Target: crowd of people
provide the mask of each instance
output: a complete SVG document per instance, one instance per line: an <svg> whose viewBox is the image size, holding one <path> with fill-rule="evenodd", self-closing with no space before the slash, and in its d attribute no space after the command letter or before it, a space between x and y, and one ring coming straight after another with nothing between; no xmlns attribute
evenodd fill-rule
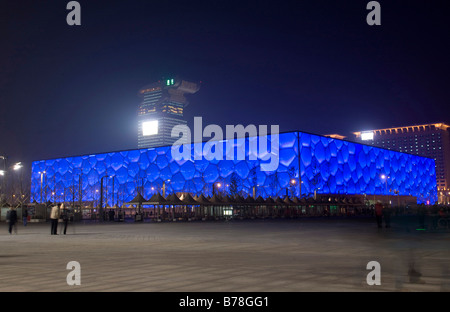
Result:
<svg viewBox="0 0 450 312"><path fill-rule="evenodd" d="M403 214L398 211L400 211L399 207L390 207L378 201L375 205L374 210L374 215L378 228L383 228L383 222L386 228L391 227L391 216L401 216L403 215L416 216L418 229L450 229L450 207L439 205L430 205L420 204L414 209L407 214Z"/></svg>

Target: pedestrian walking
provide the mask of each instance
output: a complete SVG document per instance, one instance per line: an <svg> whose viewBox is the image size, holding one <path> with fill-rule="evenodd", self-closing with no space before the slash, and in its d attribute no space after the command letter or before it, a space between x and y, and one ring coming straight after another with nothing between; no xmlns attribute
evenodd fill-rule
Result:
<svg viewBox="0 0 450 312"><path fill-rule="evenodd" d="M50 216L51 224L51 235L57 235L57 230L58 222L60 215L60 209L57 203L52 207Z"/></svg>
<svg viewBox="0 0 450 312"><path fill-rule="evenodd" d="M7 213L7 220L9 224L8 230L11 235L13 230L14 230L14 233L17 234L17 227L16 222L17 224L17 214L16 210L12 207L11 206Z"/></svg>
<svg viewBox="0 0 450 312"><path fill-rule="evenodd" d="M27 226L28 216L28 212L27 207L23 207L22 210L23 225L26 226Z"/></svg>
<svg viewBox="0 0 450 312"><path fill-rule="evenodd" d="M420 227L418 228L425 229L425 222L426 208L424 203L421 203L418 208L419 226Z"/></svg>
<svg viewBox="0 0 450 312"><path fill-rule="evenodd" d="M66 235L67 228L69 219L69 213L68 209L65 208L63 204L61 206L61 212L62 210L61 217L63 224L63 234Z"/></svg>
<svg viewBox="0 0 450 312"><path fill-rule="evenodd" d="M390 207L386 205L387 206L383 206L383 213L382 213L386 228L390 228L391 213L391 209Z"/></svg>
<svg viewBox="0 0 450 312"><path fill-rule="evenodd" d="M377 203L375 205L375 215L378 228L382 228L382 224L383 210L383 204L382 206L381 201L377 201Z"/></svg>
<svg viewBox="0 0 450 312"><path fill-rule="evenodd" d="M114 221L114 219L115 213L113 209L110 209L109 212L109 221Z"/></svg>
<svg viewBox="0 0 450 312"><path fill-rule="evenodd" d="M438 228L439 213L439 209L437 205L433 205L430 212L432 224L432 229L435 230Z"/></svg>

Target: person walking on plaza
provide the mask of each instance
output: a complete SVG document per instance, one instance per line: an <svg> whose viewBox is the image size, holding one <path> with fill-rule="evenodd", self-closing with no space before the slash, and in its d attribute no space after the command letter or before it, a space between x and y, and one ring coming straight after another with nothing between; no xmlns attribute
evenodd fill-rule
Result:
<svg viewBox="0 0 450 312"><path fill-rule="evenodd" d="M431 221L432 221L432 225L431 225L433 230L436 230L438 227L439 213L439 209L437 205L435 205L437 204L433 205L430 211Z"/></svg>
<svg viewBox="0 0 450 312"><path fill-rule="evenodd" d="M382 228L382 224L383 210L383 206L380 201L376 201L378 202L375 205L375 215L378 228Z"/></svg>
<svg viewBox="0 0 450 312"><path fill-rule="evenodd" d="M426 208L424 203L421 203L418 208L419 226L420 227L418 228L425 229L425 222Z"/></svg>
<svg viewBox="0 0 450 312"><path fill-rule="evenodd" d="M60 210L58 204L56 204L52 207L50 216L51 222L51 235L57 235L57 230L58 222L60 215Z"/></svg>
<svg viewBox="0 0 450 312"><path fill-rule="evenodd" d="M23 207L22 211L23 225L25 226L27 225L28 217L28 211L26 207Z"/></svg>
<svg viewBox="0 0 450 312"><path fill-rule="evenodd" d="M16 235L17 233L17 224L16 226L17 218L17 214L16 210L12 207L10 207L10 209L7 213L7 221L9 222L9 226L8 230L11 235L12 233L13 228Z"/></svg>
<svg viewBox="0 0 450 312"><path fill-rule="evenodd" d="M385 223L385 227L388 228L390 228L391 210L391 208L387 205L385 206L383 206L383 218Z"/></svg>
<svg viewBox="0 0 450 312"><path fill-rule="evenodd" d="M63 222L63 234L66 235L67 228L69 219L69 213L68 209L65 208L63 204L61 206L62 213L61 214L61 218Z"/></svg>

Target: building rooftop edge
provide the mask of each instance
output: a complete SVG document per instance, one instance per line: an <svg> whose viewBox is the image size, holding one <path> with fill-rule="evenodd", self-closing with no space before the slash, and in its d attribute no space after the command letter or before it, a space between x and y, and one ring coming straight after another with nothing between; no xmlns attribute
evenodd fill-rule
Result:
<svg viewBox="0 0 450 312"><path fill-rule="evenodd" d="M359 135L363 132L378 131L397 130L395 131L407 128L413 128L420 127L433 126L440 129L445 130L447 130L450 126L444 123L431 123L429 124L423 124L404 126L398 127L382 128L378 129L374 129L359 131L352 132L353 134L358 136Z"/></svg>
<svg viewBox="0 0 450 312"><path fill-rule="evenodd" d="M90 153L86 154L78 155L71 155L60 157L44 159L36 160L32 160L32 163L37 162L49 160L54 160L62 158L80 157L93 155L113 153L121 152L125 152L139 150L153 149L157 148L173 146L171 145L163 145L165 146L160 146L148 148L135 148L123 150L119 150L103 152ZM392 152L406 154L418 157L430 159L435 160L432 157L420 156L411 153L403 152L396 151L381 147L375 146L361 142L356 142L351 140L343 139L332 138L330 139L338 140L360 145L368 146L368 147L380 149ZM331 138L325 135L308 132L306 131L293 130L291 131L286 131L277 133L279 134L298 133L302 133L327 138ZM191 142L191 144L200 143L205 143L211 141L209 140L198 142ZM269 132L267 135L271 135ZM249 136L252 137L254 136Z"/></svg>

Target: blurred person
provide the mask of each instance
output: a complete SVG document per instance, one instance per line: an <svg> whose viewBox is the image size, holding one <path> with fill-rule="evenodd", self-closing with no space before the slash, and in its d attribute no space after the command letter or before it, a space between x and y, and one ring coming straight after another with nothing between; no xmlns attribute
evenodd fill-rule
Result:
<svg viewBox="0 0 450 312"><path fill-rule="evenodd" d="M11 206L7 213L7 222L9 223L9 227L8 230L11 235L12 233L13 228L16 235L17 233L17 224L16 226L17 220L17 214L16 210L12 207Z"/></svg>
<svg viewBox="0 0 450 312"><path fill-rule="evenodd" d="M436 204L434 205L433 205L430 212L432 223L432 229L434 230L438 228L439 213L439 208Z"/></svg>
<svg viewBox="0 0 450 312"><path fill-rule="evenodd" d="M425 227L425 222L426 208L424 203L421 203L418 208L419 226L422 229L426 228Z"/></svg>
<svg viewBox="0 0 450 312"><path fill-rule="evenodd" d="M375 215L378 228L382 228L382 224L383 210L383 204L382 206L381 201L378 200L376 204L375 205Z"/></svg>
<svg viewBox="0 0 450 312"><path fill-rule="evenodd" d="M25 226L27 225L28 217L28 212L27 207L23 207L22 209L22 213L23 225Z"/></svg>
<svg viewBox="0 0 450 312"><path fill-rule="evenodd" d="M61 204L61 217L63 224L63 234L66 235L67 229L69 218L69 213L68 209L65 208L64 204Z"/></svg>
<svg viewBox="0 0 450 312"><path fill-rule="evenodd" d="M385 227L388 228L390 228L391 213L391 209L388 205L384 205L386 206L383 206L382 215L385 223Z"/></svg>
<svg viewBox="0 0 450 312"><path fill-rule="evenodd" d="M58 221L60 217L60 208L58 204L56 204L52 207L50 215L51 225L51 235L57 235L57 231ZM62 207L62 204L61 205Z"/></svg>

